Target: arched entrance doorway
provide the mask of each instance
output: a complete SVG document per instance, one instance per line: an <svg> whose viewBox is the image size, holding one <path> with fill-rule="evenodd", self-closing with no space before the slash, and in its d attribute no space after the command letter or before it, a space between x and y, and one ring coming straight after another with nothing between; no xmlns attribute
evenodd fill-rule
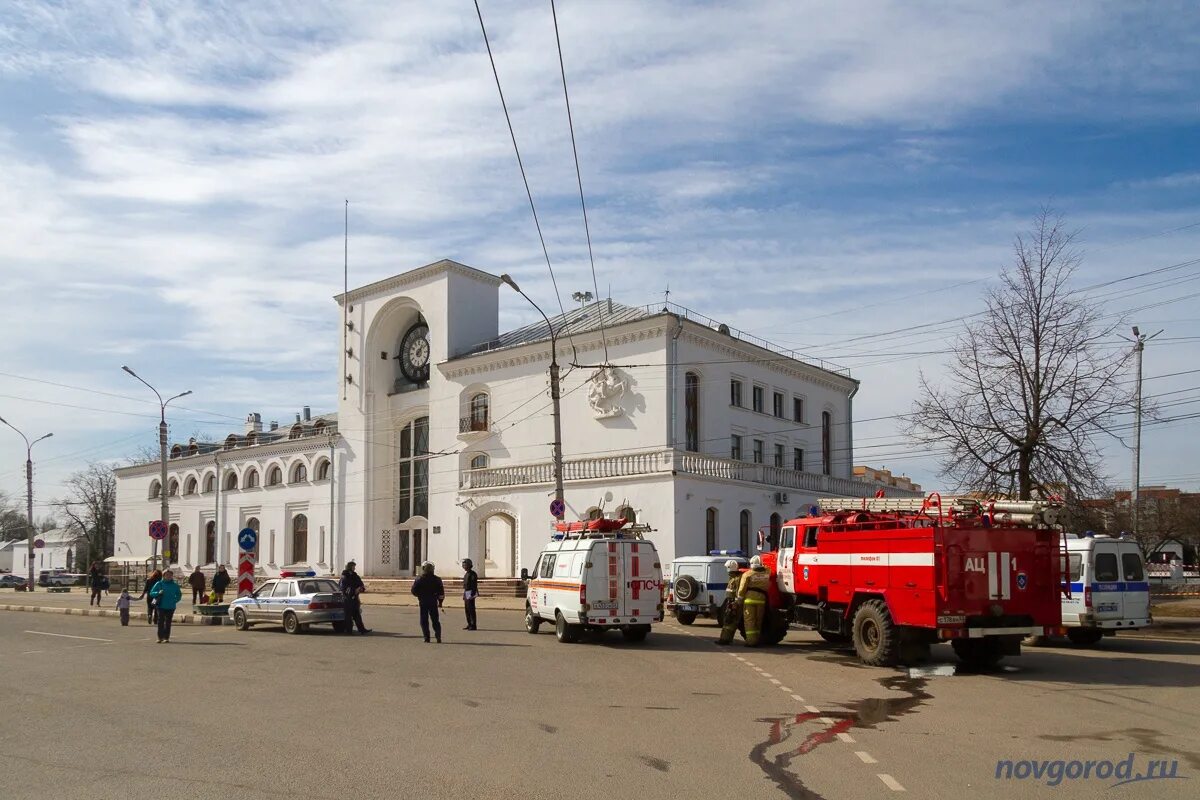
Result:
<svg viewBox="0 0 1200 800"><path fill-rule="evenodd" d="M166 565L180 563L179 544L179 524L171 523L168 530L168 536L163 551L163 560Z"/></svg>
<svg viewBox="0 0 1200 800"><path fill-rule="evenodd" d="M206 524L205 535L204 564L216 563L217 551L217 543L216 526L214 521L210 521Z"/></svg>
<svg viewBox="0 0 1200 800"><path fill-rule="evenodd" d="M308 527L308 522L305 514L297 514L292 520L292 536L291 563L301 563L307 561Z"/></svg>
<svg viewBox="0 0 1200 800"><path fill-rule="evenodd" d="M517 573L516 538L516 520L507 513L494 513L482 520L480 524L481 548L483 556L479 571L481 577L498 578L515 577Z"/></svg>

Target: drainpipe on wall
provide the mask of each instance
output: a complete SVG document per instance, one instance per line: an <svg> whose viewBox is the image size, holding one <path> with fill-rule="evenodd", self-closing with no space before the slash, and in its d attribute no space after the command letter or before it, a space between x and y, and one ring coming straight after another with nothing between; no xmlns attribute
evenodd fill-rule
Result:
<svg viewBox="0 0 1200 800"><path fill-rule="evenodd" d="M847 456L848 460L847 467L848 468L847 477L853 478L853 399L861 386L856 380L854 386L848 396L847 423Z"/></svg>
<svg viewBox="0 0 1200 800"><path fill-rule="evenodd" d="M677 341L682 331L683 319L677 315L671 314L676 320L676 326L671 335L670 348L668 359L667 391L669 406L669 443L672 449L676 448L678 439L677 434L677 401L675 388L676 380L677 348L678 349Z"/></svg>

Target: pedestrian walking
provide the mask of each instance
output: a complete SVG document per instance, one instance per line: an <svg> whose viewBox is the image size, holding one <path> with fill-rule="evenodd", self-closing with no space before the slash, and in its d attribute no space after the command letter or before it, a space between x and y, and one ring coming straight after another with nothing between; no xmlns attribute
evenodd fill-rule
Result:
<svg viewBox="0 0 1200 800"><path fill-rule="evenodd" d="M119 611L120 617L120 622L122 626L128 626L130 618L130 607L132 598L127 589L123 589L116 602L116 607Z"/></svg>
<svg viewBox="0 0 1200 800"><path fill-rule="evenodd" d="M193 572L188 579L188 583L192 590L193 599L191 604L196 605L206 588L206 578L199 566L196 566Z"/></svg>
<svg viewBox="0 0 1200 800"><path fill-rule="evenodd" d="M88 576L88 584L90 588L89 607L94 603L98 607L101 605L104 579L103 571L98 561L93 561L89 569Z"/></svg>
<svg viewBox="0 0 1200 800"><path fill-rule="evenodd" d="M212 580L212 597L209 599L214 603L223 603L223 596L231 581L231 579L224 565L217 567L217 571Z"/></svg>
<svg viewBox="0 0 1200 800"><path fill-rule="evenodd" d="M147 607L147 618L148 624L156 624L157 620L155 605L155 600L151 593L152 588L161 580L163 573L159 570L155 569L147 578L144 584L143 592L135 599L140 600L145 599Z"/></svg>
<svg viewBox="0 0 1200 800"><path fill-rule="evenodd" d="M149 591L156 602L158 622L158 643L165 643L169 642L174 612L182 598L182 590L175 581L173 570L167 569L162 575L161 580Z"/></svg>
<svg viewBox="0 0 1200 800"><path fill-rule="evenodd" d="M344 616L342 632L347 633L352 633L356 625L360 635L370 634L371 630L366 628L362 618L360 595L367 590L360 576L356 572L356 562L350 560L343 571L339 586L343 599Z"/></svg>
<svg viewBox="0 0 1200 800"><path fill-rule="evenodd" d="M444 586L442 580L434 573L434 566L432 562L426 561L421 565L422 573L414 582L410 592L419 599L420 626L426 643L430 642L430 628L431 624L437 642L442 643L442 634L439 611L444 600Z"/></svg>
<svg viewBox="0 0 1200 800"><path fill-rule="evenodd" d="M463 630L477 630L476 598L478 597L478 575L473 569L473 562L469 559L463 559L462 566L464 570L463 587L464 606L467 626Z"/></svg>
<svg viewBox="0 0 1200 800"><path fill-rule="evenodd" d="M736 560L730 559L724 563L729 577L727 587L722 616L722 631L716 643L720 645L731 645L736 633L742 609L741 602L737 596L742 578L740 564Z"/></svg>

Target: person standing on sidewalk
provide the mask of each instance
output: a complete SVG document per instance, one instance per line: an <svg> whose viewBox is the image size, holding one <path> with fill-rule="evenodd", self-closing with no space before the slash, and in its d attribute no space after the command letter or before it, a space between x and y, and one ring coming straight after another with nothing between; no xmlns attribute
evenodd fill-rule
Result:
<svg viewBox="0 0 1200 800"><path fill-rule="evenodd" d="M418 598L419 603L420 623L425 643L430 642L430 627L431 623L437 643L442 643L441 628L439 610L444 600L444 586L442 580L434 573L434 566L432 562L426 561L421 565L422 575L415 580L411 589L411 593Z"/></svg>
<svg viewBox="0 0 1200 800"><path fill-rule="evenodd" d="M205 576L198 565L197 565L188 580L189 586L191 587L193 596L192 603L194 605L198 603L206 588L206 580Z"/></svg>
<svg viewBox="0 0 1200 800"><path fill-rule="evenodd" d="M98 561L93 561L89 569L88 578L88 584L90 588L89 607L94 603L97 607L101 606L104 577L103 571Z"/></svg>
<svg viewBox="0 0 1200 800"><path fill-rule="evenodd" d="M163 573L162 578L150 591L151 595L156 600L158 623L158 643L165 643L169 642L173 617L175 610L182 597L182 590L175 581L173 571L169 569Z"/></svg>
<svg viewBox="0 0 1200 800"><path fill-rule="evenodd" d="M156 623L157 619L155 611L155 602L154 598L151 594L151 590L162 579L162 572L156 569L147 577L142 594L138 596L137 600L145 599L147 606L147 623L152 625Z"/></svg>
<svg viewBox="0 0 1200 800"><path fill-rule="evenodd" d="M464 570L463 587L464 606L467 626L463 630L477 630L476 598L478 597L478 575L473 569L473 562L469 559L464 559L461 564Z"/></svg>
<svg viewBox="0 0 1200 800"><path fill-rule="evenodd" d="M361 577L356 574L356 562L350 560L343 571L339 586L343 599L344 616L342 632L347 633L352 633L356 625L360 635L370 634L370 629L366 628L362 618L360 596L366 589Z"/></svg>
<svg viewBox="0 0 1200 800"><path fill-rule="evenodd" d="M212 598L210 598L213 603L223 603L223 596L231 581L231 579L224 565L219 565L212 581Z"/></svg>

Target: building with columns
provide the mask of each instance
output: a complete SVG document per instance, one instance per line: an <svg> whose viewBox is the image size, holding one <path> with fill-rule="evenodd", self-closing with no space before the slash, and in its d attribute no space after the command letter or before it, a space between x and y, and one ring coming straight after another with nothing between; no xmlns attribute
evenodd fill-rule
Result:
<svg viewBox="0 0 1200 800"><path fill-rule="evenodd" d="M269 574L293 562L336 571L350 558L369 576L411 576L426 558L445 568L469 556L484 577L511 577L530 566L551 532L550 502L554 495L551 404L547 387L552 337L545 321L501 334L498 324L500 292L511 292L497 276L445 259L359 288L335 298L344 335L336 413L312 416L305 410L289 425L264 427L258 414L220 443L176 445L168 462L171 517L170 560L183 566L236 563L236 532L246 526L259 530L259 570ZM753 548L760 528L770 529L823 496L873 496L879 484L851 477L853 400L860 386L844 369L807 359L672 303L633 308L602 299L552 318L563 372L561 407L567 517L622 516L649 524L663 560L716 548ZM149 556L147 525L159 515L157 462L118 469L118 540Z"/></svg>

